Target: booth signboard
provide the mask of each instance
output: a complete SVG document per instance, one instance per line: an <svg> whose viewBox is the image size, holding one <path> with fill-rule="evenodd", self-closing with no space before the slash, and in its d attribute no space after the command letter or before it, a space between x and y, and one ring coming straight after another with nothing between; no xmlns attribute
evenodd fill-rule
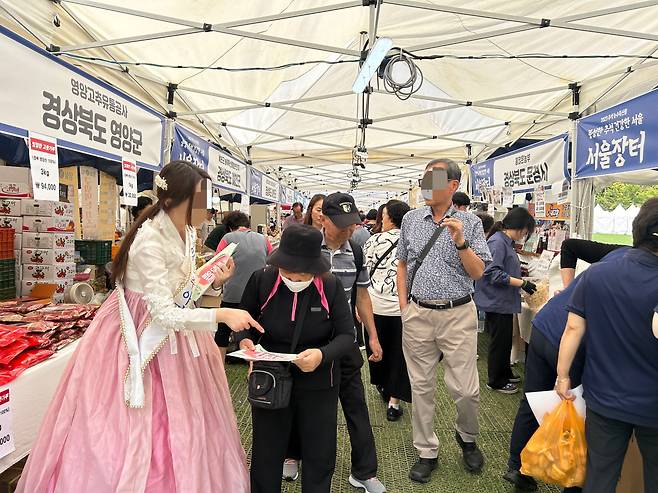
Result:
<svg viewBox="0 0 658 493"><path fill-rule="evenodd" d="M59 201L59 179L58 162L57 143L56 139L31 132L29 134L29 152L31 173L34 199L38 200Z"/></svg>
<svg viewBox="0 0 658 493"><path fill-rule="evenodd" d="M208 171L214 184L218 185L223 189L239 193L247 191L247 165L234 157L211 145L209 151Z"/></svg>
<svg viewBox="0 0 658 493"><path fill-rule="evenodd" d="M577 124L576 157L576 171L575 178L587 178L632 171L658 168L658 113L654 109L658 103L658 89L607 109L580 119Z"/></svg>
<svg viewBox="0 0 658 493"><path fill-rule="evenodd" d="M129 206L137 206L138 202L137 193L138 193L137 184L137 168L135 162L125 158L122 163L123 195L122 204Z"/></svg>
<svg viewBox="0 0 658 493"><path fill-rule="evenodd" d="M256 197L260 198L262 193L262 173L255 169L251 167L250 174L250 195Z"/></svg>
<svg viewBox="0 0 658 493"><path fill-rule="evenodd" d="M512 188L514 194L534 191L538 185L542 185L548 189L553 182L569 179L568 158L568 134L563 134L542 142L537 143L493 159L471 165L471 184L473 196L481 196L484 190L496 187L501 188Z"/></svg>
<svg viewBox="0 0 658 493"><path fill-rule="evenodd" d="M3 27L0 27L0 63L3 68L2 90L0 94L0 132L26 138L29 132L35 132L57 138L57 146L119 162L125 157L135 160L139 166L157 170L162 165L164 148L165 117L99 79L91 76L74 66L52 55Z"/></svg>
<svg viewBox="0 0 658 493"><path fill-rule="evenodd" d="M566 221L570 220L571 216L571 204L569 203L560 204L556 203L545 203L545 215L546 219L556 221Z"/></svg>
<svg viewBox="0 0 658 493"><path fill-rule="evenodd" d="M278 181L266 175L262 175L262 188L261 197L274 203L278 202L280 197L280 192L279 190L280 186Z"/></svg>
<svg viewBox="0 0 658 493"><path fill-rule="evenodd" d="M13 434L13 423L10 396L10 389L6 387L0 390L0 458L4 457L15 450L15 444Z"/></svg>
<svg viewBox="0 0 658 493"><path fill-rule="evenodd" d="M174 137L172 146L171 157L172 160L184 160L190 162L200 168L206 170L208 169L209 157L209 150L210 146L209 142L178 124L174 124Z"/></svg>

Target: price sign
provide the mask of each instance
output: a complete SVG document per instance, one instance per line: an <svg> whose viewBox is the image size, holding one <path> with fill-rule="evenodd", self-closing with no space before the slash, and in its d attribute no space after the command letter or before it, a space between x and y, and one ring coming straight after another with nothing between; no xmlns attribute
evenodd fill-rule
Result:
<svg viewBox="0 0 658 493"><path fill-rule="evenodd" d="M123 159L122 162L123 190L123 195L122 204L129 206L137 206L138 202L137 195L137 167L135 162L127 159Z"/></svg>
<svg viewBox="0 0 658 493"><path fill-rule="evenodd" d="M502 204L503 206L508 208L512 208L514 203L514 197L513 188L511 187L503 187L502 192L503 195L502 200Z"/></svg>
<svg viewBox="0 0 658 493"><path fill-rule="evenodd" d="M29 153L34 199L39 200L59 201L59 176L57 146L56 139L39 134L33 133L29 133Z"/></svg>
<svg viewBox="0 0 658 493"><path fill-rule="evenodd" d="M244 213L248 215L250 215L250 199L249 195L243 193L241 197L241 199L240 210Z"/></svg>
<svg viewBox="0 0 658 493"><path fill-rule="evenodd" d="M12 414L10 404L10 392L9 388L0 389L0 458L4 457L15 450L15 445L12 428Z"/></svg>
<svg viewBox="0 0 658 493"><path fill-rule="evenodd" d="M535 217L538 219L544 219L546 216L546 211L545 190L543 186L540 186L536 188L534 196L535 202Z"/></svg>

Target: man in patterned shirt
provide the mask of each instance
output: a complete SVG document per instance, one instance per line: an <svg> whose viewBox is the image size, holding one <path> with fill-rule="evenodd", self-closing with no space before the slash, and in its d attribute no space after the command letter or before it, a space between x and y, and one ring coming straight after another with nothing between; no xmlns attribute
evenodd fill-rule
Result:
<svg viewBox="0 0 658 493"><path fill-rule="evenodd" d="M475 442L478 433L479 381L476 363L477 337L477 315L475 305L472 300L474 280L481 279L486 263L492 261L480 219L472 214L455 210L451 199L460 184L461 172L457 164L448 159L436 159L427 165L428 179L423 179L423 194L427 206L410 212L403 219L397 254L398 258L397 283L403 326L403 347L412 389L413 410L412 415L413 441L420 457L409 473L410 480L426 483L430 481L432 472L437 466L439 443L433 427L434 403L437 367L443 354L446 386L457 407L456 439L462 450L465 467L469 472L476 473L483 469L484 459ZM417 260L439 227L442 231L422 261Z"/></svg>

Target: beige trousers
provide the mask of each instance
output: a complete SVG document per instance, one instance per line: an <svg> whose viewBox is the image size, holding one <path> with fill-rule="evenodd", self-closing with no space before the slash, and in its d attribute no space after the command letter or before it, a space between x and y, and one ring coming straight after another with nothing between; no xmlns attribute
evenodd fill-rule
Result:
<svg viewBox="0 0 658 493"><path fill-rule="evenodd" d="M403 347L412 389L412 409L413 443L421 458L437 458L439 449L439 441L434 429L435 396L437 376L437 366L442 352L444 356L444 383L457 408L457 419L455 428L465 442L474 442L479 432L478 418L479 402L479 380L476 362L477 348L477 311L473 302L452 309L442 310L427 309L410 302L402 313L403 327Z"/></svg>

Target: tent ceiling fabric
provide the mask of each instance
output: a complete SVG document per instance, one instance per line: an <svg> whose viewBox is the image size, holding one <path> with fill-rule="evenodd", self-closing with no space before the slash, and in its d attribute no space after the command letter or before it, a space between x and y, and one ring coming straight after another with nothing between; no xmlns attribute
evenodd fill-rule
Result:
<svg viewBox="0 0 658 493"><path fill-rule="evenodd" d="M167 83L178 84L173 110L182 123L230 148L237 156L249 156L258 168L279 170L305 190L332 190L349 188L352 150L357 140L357 96L350 91L359 66L355 63L295 65L281 70L232 72L213 70L128 65L129 74L121 66L75 57L92 57L125 61L204 67L267 67L314 60L337 62L357 59L371 22L371 9L358 0L279 0L241 2L222 0L105 0L104 4L90 0L0 0L0 23L42 46L60 46L62 57L124 90L163 113L167 111ZM449 157L465 163L468 143L474 159L482 160L498 147L523 138L543 139L571 129L572 93L568 84L581 83L579 112L590 113L652 88L658 72L658 62L644 58L610 58L454 59L417 60L425 81L418 94L402 102L375 83L370 102L371 125L366 138L369 156L359 189L398 192L407 190L429 158ZM628 55L646 57L658 52L658 1L637 2L612 0L532 2L526 1L465 0L459 3L419 0L383 0L376 32L417 55L498 56L537 54L562 55ZM54 13L62 20L59 28L53 24Z"/></svg>

